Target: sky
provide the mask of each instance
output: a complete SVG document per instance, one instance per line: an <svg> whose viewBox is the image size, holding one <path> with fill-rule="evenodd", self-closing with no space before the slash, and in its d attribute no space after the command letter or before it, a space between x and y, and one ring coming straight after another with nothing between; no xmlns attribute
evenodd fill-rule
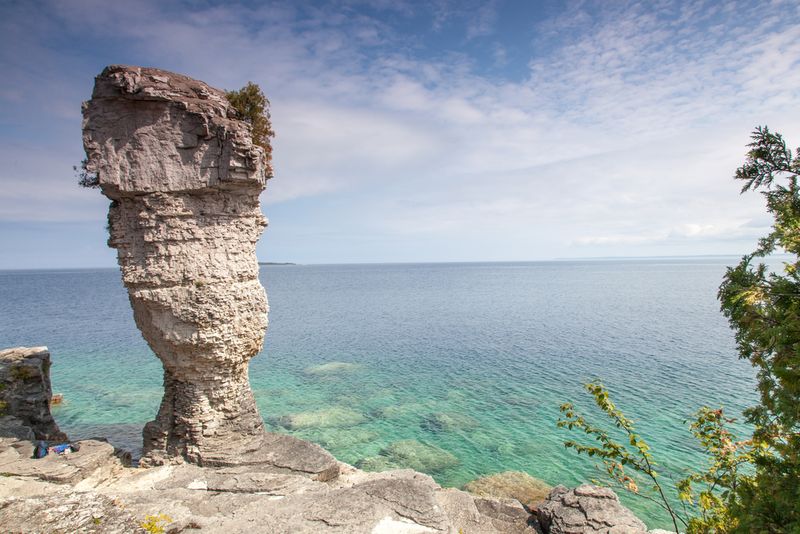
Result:
<svg viewBox="0 0 800 534"><path fill-rule="evenodd" d="M732 173L743 161L750 132L759 124L783 134L792 148L800 142L800 1L742 1L469 1L346 0L337 2L90 1L0 1L0 269L114 267L116 253L105 246L107 201L98 190L79 188L72 167L82 160L80 103L90 97L94 78L108 64L150 65L188 75L220 88L235 89L253 80L271 100L275 175L262 195L262 208L270 223L258 246L259 261L321 263L547 260L557 258L742 254L751 250L770 225L760 194L740 194Z"/></svg>

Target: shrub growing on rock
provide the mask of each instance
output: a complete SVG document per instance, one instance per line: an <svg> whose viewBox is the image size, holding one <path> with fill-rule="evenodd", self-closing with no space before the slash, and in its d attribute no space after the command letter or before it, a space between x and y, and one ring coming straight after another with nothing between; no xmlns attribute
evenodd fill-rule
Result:
<svg viewBox="0 0 800 534"><path fill-rule="evenodd" d="M264 149L266 158L267 176L272 178L272 150L270 139L275 135L272 128L269 110L269 101L264 94L259 85L249 81L244 87L238 90L226 92L226 97L238 114L238 118L248 123L251 127L253 143Z"/></svg>
<svg viewBox="0 0 800 534"><path fill-rule="evenodd" d="M774 218L773 230L760 240L756 251L743 257L738 266L728 269L719 292L722 310L735 332L740 358L749 360L756 370L760 403L744 412L747 421L754 425L755 476L746 478L737 486L731 512L739 518L742 532L800 532L800 191L797 186L800 175L800 147L793 155L780 134L771 133L766 126L755 129L745 164L736 170L735 178L745 182L742 191L760 190L766 201L767 210ZM789 253L793 257L784 263L782 274L770 272L764 263L754 263L755 258L764 258L777 251Z"/></svg>

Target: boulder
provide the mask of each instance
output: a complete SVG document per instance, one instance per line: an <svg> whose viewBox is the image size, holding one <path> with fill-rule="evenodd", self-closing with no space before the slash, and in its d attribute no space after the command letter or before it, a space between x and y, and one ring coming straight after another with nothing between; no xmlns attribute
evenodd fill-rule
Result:
<svg viewBox="0 0 800 534"><path fill-rule="evenodd" d="M482 498L476 498L465 492L452 488L442 490L437 493L437 501L454 525L458 525L459 531L466 533L501 532L505 534L532 534L541 532L536 522L525 508L516 500L505 500Z"/></svg>
<svg viewBox="0 0 800 534"><path fill-rule="evenodd" d="M553 488L541 480L533 477L526 473L517 471L509 471L481 477L466 484L463 489L468 492L478 496L491 497L503 499L515 499L528 508L533 509L547 498Z"/></svg>
<svg viewBox="0 0 800 534"><path fill-rule="evenodd" d="M46 347L19 347L0 350L0 417L0 436L51 441L66 441L67 437L58 427L50 412L50 403L52 392L49 372L51 365L50 353Z"/></svg>
<svg viewBox="0 0 800 534"><path fill-rule="evenodd" d="M5 415L0 417L0 437L5 438L11 438L17 440L25 440L32 441L36 440L36 436L30 426L25 425L23 421L10 415Z"/></svg>
<svg viewBox="0 0 800 534"><path fill-rule="evenodd" d="M609 488L585 484L572 489L561 486L557 486L552 490L544 503L538 506L537 511L538 521L546 534L645 534L647 529L644 523L619 502L617 495Z"/></svg>

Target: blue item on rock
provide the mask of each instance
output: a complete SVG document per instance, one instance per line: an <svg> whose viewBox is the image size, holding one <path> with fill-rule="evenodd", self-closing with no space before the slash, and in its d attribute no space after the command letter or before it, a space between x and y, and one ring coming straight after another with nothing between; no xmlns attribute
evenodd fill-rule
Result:
<svg viewBox="0 0 800 534"><path fill-rule="evenodd" d="M35 447L33 455L33 459L39 459L45 457L48 453L48 449L44 441L38 441Z"/></svg>
<svg viewBox="0 0 800 534"><path fill-rule="evenodd" d="M51 446L49 449L49 451L57 454L61 454L65 452L72 447L69 443L64 443L66 444L62 444Z"/></svg>

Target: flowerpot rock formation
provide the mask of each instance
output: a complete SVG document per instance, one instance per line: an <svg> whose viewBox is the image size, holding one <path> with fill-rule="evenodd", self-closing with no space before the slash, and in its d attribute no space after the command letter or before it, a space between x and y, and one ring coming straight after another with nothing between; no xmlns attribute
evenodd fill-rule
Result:
<svg viewBox="0 0 800 534"><path fill-rule="evenodd" d="M107 67L96 79L92 98L83 105L83 141L87 156L86 171L96 174L101 192L111 200L108 217L109 246L115 248L138 328L164 367L164 396L155 420L144 426L143 466L181 459L203 465L230 465L265 462L284 468L306 471L323 478L334 476L335 461L319 447L284 436L266 434L249 384L248 361L261 350L267 324L268 303L259 280L255 246L267 222L260 209L259 196L264 189L271 169L263 148L253 144L249 125L238 118L223 92L191 78L159 69L116 65Z"/></svg>

